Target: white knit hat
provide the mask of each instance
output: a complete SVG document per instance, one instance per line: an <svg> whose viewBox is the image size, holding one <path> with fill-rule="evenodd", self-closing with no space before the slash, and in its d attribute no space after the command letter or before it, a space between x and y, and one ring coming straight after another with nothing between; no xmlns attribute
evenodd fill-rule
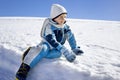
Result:
<svg viewBox="0 0 120 80"><path fill-rule="evenodd" d="M52 19L58 16L63 13L67 13L66 9L62 6L58 4L53 4L51 8L51 12L50 16Z"/></svg>

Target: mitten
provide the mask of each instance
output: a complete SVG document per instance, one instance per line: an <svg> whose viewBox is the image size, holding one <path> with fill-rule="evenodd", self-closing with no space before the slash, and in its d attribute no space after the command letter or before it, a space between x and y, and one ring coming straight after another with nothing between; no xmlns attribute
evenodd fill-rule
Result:
<svg viewBox="0 0 120 80"><path fill-rule="evenodd" d="M80 55L84 53L81 49L80 51L80 47L78 47L72 50L76 55Z"/></svg>
<svg viewBox="0 0 120 80"><path fill-rule="evenodd" d="M71 52L63 46L60 51L62 52L65 57L69 62L73 62L74 61L76 57L74 53L72 52Z"/></svg>
<svg viewBox="0 0 120 80"><path fill-rule="evenodd" d="M67 53L64 53L64 54L66 58L69 62L73 62L76 58L76 57L72 52L66 55L65 54Z"/></svg>

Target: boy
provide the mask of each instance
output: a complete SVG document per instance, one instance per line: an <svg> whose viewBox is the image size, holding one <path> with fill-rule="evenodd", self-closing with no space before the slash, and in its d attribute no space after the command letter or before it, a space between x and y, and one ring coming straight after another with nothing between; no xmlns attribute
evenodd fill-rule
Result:
<svg viewBox="0 0 120 80"><path fill-rule="evenodd" d="M22 58L23 61L17 73L16 74L16 80L26 80L27 75L30 69L34 67L42 58L46 58L50 59L57 58L61 57L62 53L64 55L66 59L70 62L73 62L75 59L77 54L78 55L79 55L83 53L82 49L81 51L80 48L81 47L77 47L75 38L69 27L66 23L66 20L65 19L67 15L67 13L66 9L62 6L58 4L53 4L51 8L51 13L50 18L48 18L44 21L43 26L41 31L41 35L42 39L41 43L35 47L31 47L27 49L27 52L26 50L23 56L23 60ZM67 41L68 41L72 51L71 52L65 47L63 45L67 39Z"/></svg>

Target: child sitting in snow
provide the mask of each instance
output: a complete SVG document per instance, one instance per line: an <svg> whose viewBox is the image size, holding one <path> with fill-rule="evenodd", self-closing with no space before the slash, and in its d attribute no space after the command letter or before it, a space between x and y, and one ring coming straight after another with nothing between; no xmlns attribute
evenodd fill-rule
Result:
<svg viewBox="0 0 120 80"><path fill-rule="evenodd" d="M58 4L53 4L51 8L51 13L50 18L48 18L44 21L43 26L41 31L41 35L42 39L41 43L35 47L31 47L27 49L28 50L24 53L23 57L23 61L17 73L16 74L16 80L26 80L27 75L30 69L34 67L42 58L46 58L50 59L57 58L61 57L62 53L64 55L66 59L70 62L73 62L75 59L77 54L78 55L79 55L83 53L83 51L76 45L76 41L74 36L69 27L66 23L66 20L65 20L67 13L66 9L62 6ZM67 39L67 41L68 41L72 51L71 52L64 46L63 45Z"/></svg>

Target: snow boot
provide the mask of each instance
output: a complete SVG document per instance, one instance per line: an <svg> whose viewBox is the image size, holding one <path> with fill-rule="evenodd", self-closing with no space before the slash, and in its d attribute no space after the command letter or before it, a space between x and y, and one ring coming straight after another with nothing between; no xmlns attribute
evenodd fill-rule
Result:
<svg viewBox="0 0 120 80"><path fill-rule="evenodd" d="M22 63L19 69L16 74L16 79L14 80L26 80L27 75L30 69L30 66L24 63Z"/></svg>

